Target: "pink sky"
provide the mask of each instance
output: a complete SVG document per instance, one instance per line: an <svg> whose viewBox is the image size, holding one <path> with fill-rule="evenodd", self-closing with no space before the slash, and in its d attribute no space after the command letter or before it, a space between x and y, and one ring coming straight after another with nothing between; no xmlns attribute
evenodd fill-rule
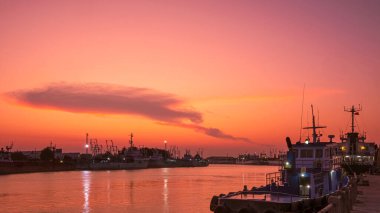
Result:
<svg viewBox="0 0 380 213"><path fill-rule="evenodd" d="M329 126L323 133L339 135L341 130L348 130L349 115L342 110L344 106L361 104L364 110L358 118L360 131L366 131L369 141L380 141L379 125L380 37L380 2L374 1L198 1L0 1L0 118L0 148L14 141L16 149L40 149L52 141L68 151L83 151L83 144L86 132L99 140L113 139L119 146L126 145L129 133L134 131L137 145L163 147L163 141L167 140L169 144L194 150L203 148L206 155L227 154L235 155L243 152L258 152L275 147L285 149L285 136L290 136L294 141L298 140L299 134L303 84L306 84L305 98L304 127L312 103L319 111L321 124ZM31 100L30 94L37 92L45 97ZM144 88L144 93L132 92L139 88ZM94 100L94 93L101 94ZM91 85L99 85L95 90Z"/></svg>

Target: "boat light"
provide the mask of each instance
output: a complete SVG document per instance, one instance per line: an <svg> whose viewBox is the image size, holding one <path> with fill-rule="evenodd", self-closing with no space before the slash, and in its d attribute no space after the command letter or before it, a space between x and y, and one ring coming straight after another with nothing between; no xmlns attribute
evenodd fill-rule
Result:
<svg viewBox="0 0 380 213"><path fill-rule="evenodd" d="M110 160L110 157L108 157L107 160Z"/></svg>
<svg viewBox="0 0 380 213"><path fill-rule="evenodd" d="M365 148L365 146L361 146L361 150L364 150Z"/></svg>
<svg viewBox="0 0 380 213"><path fill-rule="evenodd" d="M305 144L309 144L309 140L307 138L305 141Z"/></svg>
<svg viewBox="0 0 380 213"><path fill-rule="evenodd" d="M287 167L289 164L289 162L288 162L285 163Z"/></svg>
<svg viewBox="0 0 380 213"><path fill-rule="evenodd" d="M335 173L334 172L334 170L331 170L331 174Z"/></svg>
<svg viewBox="0 0 380 213"><path fill-rule="evenodd" d="M307 188L310 188L310 185L307 185Z"/></svg>
<svg viewBox="0 0 380 213"><path fill-rule="evenodd" d="M305 177L305 173L301 173L301 177Z"/></svg>
<svg viewBox="0 0 380 213"><path fill-rule="evenodd" d="M361 156L359 155L356 156L359 158L361 158Z"/></svg>
<svg viewBox="0 0 380 213"><path fill-rule="evenodd" d="M348 155L344 156L347 158L350 156Z"/></svg>
<svg viewBox="0 0 380 213"><path fill-rule="evenodd" d="M89 144L85 144L85 148L89 148Z"/></svg>

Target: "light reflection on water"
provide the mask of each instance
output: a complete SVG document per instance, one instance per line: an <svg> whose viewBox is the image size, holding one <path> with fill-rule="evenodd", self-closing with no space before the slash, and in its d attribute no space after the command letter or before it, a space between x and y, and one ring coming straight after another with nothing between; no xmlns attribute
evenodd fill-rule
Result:
<svg viewBox="0 0 380 213"><path fill-rule="evenodd" d="M163 191L163 197L164 205L163 203L164 207L164 212L168 212L169 211L168 202L168 179L166 178L164 178Z"/></svg>
<svg viewBox="0 0 380 213"><path fill-rule="evenodd" d="M91 176L91 172L89 171L82 171L81 174L82 172L83 189L83 198L84 196L83 211L85 213L89 213L90 211L89 199L90 193Z"/></svg>
<svg viewBox="0 0 380 213"><path fill-rule="evenodd" d="M122 171L80 171L22 174L0 176L0 200L1 212L82 212L86 213L93 212L153 212L200 212L209 212L209 203L213 195L241 190L245 184L250 188L254 186L259 186L265 184L265 173L277 171L278 167L270 166L213 165L208 167L194 168L169 168Z"/></svg>

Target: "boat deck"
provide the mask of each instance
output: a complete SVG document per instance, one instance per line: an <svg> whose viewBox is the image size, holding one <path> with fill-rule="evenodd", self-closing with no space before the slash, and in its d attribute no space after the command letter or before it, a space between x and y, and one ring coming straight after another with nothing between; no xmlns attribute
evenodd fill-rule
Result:
<svg viewBox="0 0 380 213"><path fill-rule="evenodd" d="M277 193L275 194L268 194L270 193L265 194L241 193L238 194L229 196L221 199L229 200L230 199L236 200L255 201L262 201L278 203L290 203L298 201L304 199L304 198L299 196L293 195L295 196Z"/></svg>

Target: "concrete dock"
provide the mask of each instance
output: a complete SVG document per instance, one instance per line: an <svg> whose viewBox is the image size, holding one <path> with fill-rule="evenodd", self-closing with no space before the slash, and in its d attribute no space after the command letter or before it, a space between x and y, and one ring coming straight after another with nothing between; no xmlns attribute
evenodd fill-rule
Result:
<svg viewBox="0 0 380 213"><path fill-rule="evenodd" d="M380 212L380 176L378 175L368 175L363 179L368 180L369 184L369 186L358 185L358 195L356 200L353 206L351 213L365 213Z"/></svg>

